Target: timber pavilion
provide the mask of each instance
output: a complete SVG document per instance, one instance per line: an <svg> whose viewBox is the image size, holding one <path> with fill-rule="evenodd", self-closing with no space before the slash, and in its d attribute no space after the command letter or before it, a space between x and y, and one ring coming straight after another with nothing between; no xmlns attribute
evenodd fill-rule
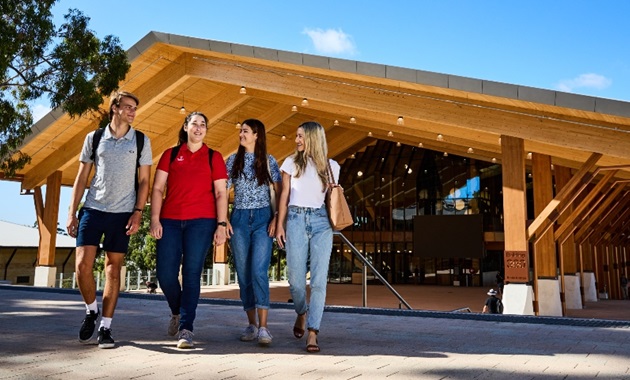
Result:
<svg viewBox="0 0 630 380"><path fill-rule="evenodd" d="M134 127L151 137L155 164L163 151L176 143L184 112L201 111L209 117L207 144L227 157L239 147L237 123L248 118L259 118L267 128L268 151L281 161L293 152L296 126L313 119L326 127L330 157L342 163L341 182L354 214L356 223L342 232L390 283L440 284L447 286L494 286L494 274L502 272L507 282L503 296L506 314L566 315L566 308L582 308L585 301L596 301L601 291L620 299L619 277L630 274L630 197L630 103L587 96L405 68L284 51L155 32L150 32L127 51L132 68L119 88L136 94L140 100ZM55 242L60 186L72 186L78 167L78 158L85 135L98 127L99 118L90 114L73 120L59 110L53 110L34 125L32 134L21 149L33 159L14 179L21 182L22 194L33 194L41 235L35 284L48 287L55 275ZM343 243L335 240L329 282L349 282L360 265ZM47 186L45 201L40 187ZM108 108L108 99L103 99L103 110Z"/></svg>

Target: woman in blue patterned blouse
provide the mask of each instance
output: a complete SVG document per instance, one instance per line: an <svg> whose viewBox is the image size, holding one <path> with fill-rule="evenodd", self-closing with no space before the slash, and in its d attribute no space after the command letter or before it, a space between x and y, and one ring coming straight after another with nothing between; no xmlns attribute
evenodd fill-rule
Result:
<svg viewBox="0 0 630 380"><path fill-rule="evenodd" d="M272 337L267 327L267 320L270 301L268 272L272 250L272 238L275 234L276 214L272 210L269 184L273 184L276 193L280 195L281 178L277 162L273 156L267 154L265 127L261 121L254 119L244 120L239 133L240 143L237 153L231 155L226 162L228 174L228 188L234 185L234 205L228 228L228 235L235 263L243 308L247 315L249 326L242 332L240 340L245 341L257 340L259 344L267 345L272 342Z"/></svg>

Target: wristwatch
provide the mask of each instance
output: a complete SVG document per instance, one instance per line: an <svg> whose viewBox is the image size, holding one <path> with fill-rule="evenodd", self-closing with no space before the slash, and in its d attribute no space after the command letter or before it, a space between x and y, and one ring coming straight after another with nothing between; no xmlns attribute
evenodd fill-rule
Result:
<svg viewBox="0 0 630 380"><path fill-rule="evenodd" d="M218 222L217 225L220 226L227 227L227 222L223 221L222 222Z"/></svg>

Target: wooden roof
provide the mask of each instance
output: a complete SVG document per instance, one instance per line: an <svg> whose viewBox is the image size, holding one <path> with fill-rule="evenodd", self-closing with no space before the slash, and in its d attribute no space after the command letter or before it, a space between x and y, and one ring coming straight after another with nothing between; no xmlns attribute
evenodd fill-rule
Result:
<svg viewBox="0 0 630 380"><path fill-rule="evenodd" d="M314 119L326 127L330 156L340 161L380 139L436 150L480 160L501 162L500 135L524 138L526 150L552 156L552 163L579 169L594 151L603 154L598 166L630 165L630 102L625 102L391 66L283 51L154 32L150 32L128 51L132 67L120 89L135 93L141 100L134 125L151 138L155 163L166 148L174 145L184 117L179 111L183 105L187 111L201 111L209 117L209 128L205 143L226 157L236 151L239 143L236 122L249 118L259 118L266 125L269 151L280 161L293 152L295 128L303 122ZM44 184L48 176L58 170L62 170L62 185L72 186L78 167L78 157L86 134L97 127L99 121L90 115L73 119L55 109L33 126L33 133L21 149L32 157L32 162L17 174L23 189L31 189ZM621 178L630 178L630 169L623 169L616 174ZM397 123L399 116L403 116L404 126ZM108 99L104 99L103 108L108 109ZM300 105L303 99L308 99L308 106ZM242 86L246 87L246 94L239 93Z"/></svg>

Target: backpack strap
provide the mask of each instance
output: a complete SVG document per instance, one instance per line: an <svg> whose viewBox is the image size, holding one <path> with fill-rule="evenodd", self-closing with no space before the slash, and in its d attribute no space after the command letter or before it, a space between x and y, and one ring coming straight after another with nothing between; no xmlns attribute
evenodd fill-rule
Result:
<svg viewBox="0 0 630 380"><path fill-rule="evenodd" d="M90 158L93 162L95 160L97 149L103 134L104 130L104 128L100 128L96 129L93 136L92 145L92 152Z"/></svg>
<svg viewBox="0 0 630 380"><path fill-rule="evenodd" d="M172 148L170 158L169 165L170 167L170 163L172 163L175 159L176 158L181 147L181 145L178 145Z"/></svg>
<svg viewBox="0 0 630 380"><path fill-rule="evenodd" d="M212 161L214 153L214 150L208 147L209 151L208 154L209 160L209 164L211 175L210 182L211 180L211 191L214 197L214 182L212 179L212 167L213 169Z"/></svg>
<svg viewBox="0 0 630 380"><path fill-rule="evenodd" d="M136 159L135 182L135 189L137 195L139 185L138 177L139 173L140 161L142 151L144 147L144 135L141 131L135 130L136 146L136 151L137 155Z"/></svg>
<svg viewBox="0 0 630 380"><path fill-rule="evenodd" d="M208 153L209 161L209 165L212 173L212 166L213 168L212 162L214 151L214 150L208 147L209 152Z"/></svg>

